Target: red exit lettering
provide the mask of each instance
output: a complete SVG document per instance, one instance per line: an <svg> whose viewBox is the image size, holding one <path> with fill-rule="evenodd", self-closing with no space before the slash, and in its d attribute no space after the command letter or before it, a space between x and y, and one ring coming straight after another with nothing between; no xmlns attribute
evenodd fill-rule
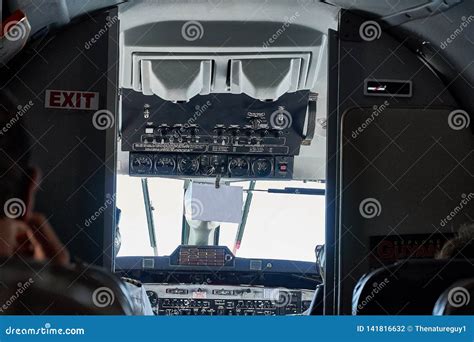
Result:
<svg viewBox="0 0 474 342"><path fill-rule="evenodd" d="M72 109L89 110L98 110L99 106L99 93L95 92L76 91L56 90L46 90L45 103L46 108Z"/></svg>

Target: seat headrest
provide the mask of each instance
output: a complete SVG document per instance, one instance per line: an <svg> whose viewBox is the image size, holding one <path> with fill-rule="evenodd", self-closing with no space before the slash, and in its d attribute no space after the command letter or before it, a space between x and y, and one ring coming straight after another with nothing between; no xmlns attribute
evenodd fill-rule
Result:
<svg viewBox="0 0 474 342"><path fill-rule="evenodd" d="M131 300L121 280L111 273L92 265L74 265L70 267L65 267L44 263L22 260L15 258L8 259L0 259L0 277L3 286L0 292L0 314L5 315L110 315L128 315L132 314Z"/></svg>
<svg viewBox="0 0 474 342"><path fill-rule="evenodd" d="M470 278L459 281L453 284L441 294L436 303L433 311L433 315L474 315L474 278Z"/></svg>

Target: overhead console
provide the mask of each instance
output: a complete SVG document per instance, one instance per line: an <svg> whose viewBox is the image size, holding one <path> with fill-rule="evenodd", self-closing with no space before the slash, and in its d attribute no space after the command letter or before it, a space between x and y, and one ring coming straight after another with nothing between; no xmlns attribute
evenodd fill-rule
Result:
<svg viewBox="0 0 474 342"><path fill-rule="evenodd" d="M310 145L315 131L317 94L311 92L320 69L326 37L316 29L295 22L290 25L280 22L218 21L190 21L152 22L124 28L121 33L121 75L122 151L129 152L129 174L133 176L203 177L283 179L293 179L294 157L299 154L301 145ZM234 32L231 40L226 34L230 29Z"/></svg>
<svg viewBox="0 0 474 342"><path fill-rule="evenodd" d="M245 95L220 94L195 97L185 103L174 103L155 96L146 96L135 91L125 90L122 104L123 120L124 124L123 133L122 150L130 151L130 175L157 175L208 176L213 177L219 174L224 177L291 178L293 163L293 156L298 154L301 146L314 129L314 112L308 111L309 91L303 91L285 94L273 102L262 102ZM305 119L307 123L305 130Z"/></svg>

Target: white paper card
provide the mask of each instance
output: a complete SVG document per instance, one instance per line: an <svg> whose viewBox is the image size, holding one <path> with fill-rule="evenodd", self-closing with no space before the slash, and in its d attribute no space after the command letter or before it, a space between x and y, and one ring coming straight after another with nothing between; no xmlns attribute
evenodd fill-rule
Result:
<svg viewBox="0 0 474 342"><path fill-rule="evenodd" d="M196 183L191 183L186 192L185 199L185 207L192 212L185 215L190 215L193 220L210 221L234 223L241 223L242 218L243 196L243 187L222 185L217 189L214 184Z"/></svg>

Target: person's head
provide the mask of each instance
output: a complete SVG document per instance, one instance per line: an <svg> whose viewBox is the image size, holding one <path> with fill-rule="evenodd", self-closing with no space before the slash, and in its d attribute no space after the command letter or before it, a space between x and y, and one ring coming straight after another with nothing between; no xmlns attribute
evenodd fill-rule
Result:
<svg viewBox="0 0 474 342"><path fill-rule="evenodd" d="M326 259L325 250L325 246L323 245L317 245L315 249L316 259L317 266L320 273L321 278L324 284L325 280L325 267Z"/></svg>
<svg viewBox="0 0 474 342"><path fill-rule="evenodd" d="M115 213L115 217L116 229L114 239L114 246L115 256L117 256L121 247L121 236L119 227L120 223L121 213L121 209L117 208L116 207Z"/></svg>
<svg viewBox="0 0 474 342"><path fill-rule="evenodd" d="M438 259L462 259L460 258L474 259L474 224L472 223L461 226L456 236L450 240L446 242L437 256Z"/></svg>
<svg viewBox="0 0 474 342"><path fill-rule="evenodd" d="M27 217L32 210L34 193L38 180L38 173L35 169L30 167L29 161L30 157L30 140L25 128L23 120L24 111L20 104L16 101L12 95L4 91L0 91L0 219L9 216L17 216L19 212L23 216Z"/></svg>

